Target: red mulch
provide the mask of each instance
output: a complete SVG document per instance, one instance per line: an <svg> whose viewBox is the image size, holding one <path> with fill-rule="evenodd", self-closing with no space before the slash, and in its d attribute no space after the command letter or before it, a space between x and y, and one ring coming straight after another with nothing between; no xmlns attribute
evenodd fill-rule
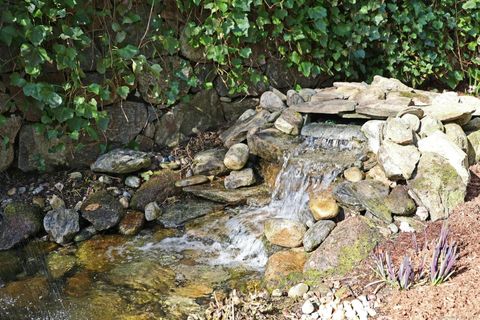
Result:
<svg viewBox="0 0 480 320"><path fill-rule="evenodd" d="M460 257L457 265L458 270L449 281L437 286L423 285L404 291L386 288L380 294L383 304L379 311L381 319L480 319L480 175L480 166L476 165L471 168L472 180L468 190L467 202L457 207L448 219L448 224L450 231L450 237L460 245ZM398 261L405 253L413 254L412 235L403 234L394 241L384 246L391 249L394 256ZM426 236L428 244L439 234L441 223L432 223L427 228L424 234L416 234L418 245L422 247Z"/></svg>

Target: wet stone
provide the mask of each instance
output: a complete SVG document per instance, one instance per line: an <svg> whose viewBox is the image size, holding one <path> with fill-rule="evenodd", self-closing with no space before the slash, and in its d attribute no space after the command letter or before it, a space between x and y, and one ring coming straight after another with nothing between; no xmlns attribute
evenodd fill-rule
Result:
<svg viewBox="0 0 480 320"><path fill-rule="evenodd" d="M124 235L135 235L139 233L143 227L145 220L144 213L137 211L129 210L124 216L120 222L118 226L119 232Z"/></svg>
<svg viewBox="0 0 480 320"><path fill-rule="evenodd" d="M90 195L83 204L81 208L82 217L88 221L99 231L108 229L118 224L123 215L123 208L117 199L112 196L109 192L102 190Z"/></svg>
<svg viewBox="0 0 480 320"><path fill-rule="evenodd" d="M48 212L45 216L43 222L44 228L51 238L57 243L62 245L67 243L73 240L74 236L78 233L80 229L79 220L79 214L75 210L62 208L58 208Z"/></svg>
<svg viewBox="0 0 480 320"><path fill-rule="evenodd" d="M204 175L196 175L186 178L182 179L175 182L175 186L181 188L179 187L184 187L202 184L206 183L210 181L208 177Z"/></svg>

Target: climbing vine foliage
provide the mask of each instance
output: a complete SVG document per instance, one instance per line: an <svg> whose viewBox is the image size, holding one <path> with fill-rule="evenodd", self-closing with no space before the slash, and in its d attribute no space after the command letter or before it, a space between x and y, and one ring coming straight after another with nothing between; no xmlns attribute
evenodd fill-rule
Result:
<svg viewBox="0 0 480 320"><path fill-rule="evenodd" d="M104 130L109 122L101 107L116 101L120 101L135 93L139 77L146 71L159 78L164 77L165 57L179 55L185 57L187 51L195 53L195 61L182 60L193 66L209 64L214 66L214 72L232 93L247 93L250 86L267 81L264 68L269 59L279 60L307 77L326 74L349 79L366 80L376 73L392 76L416 86L430 79L439 80L453 88L465 80L476 88L480 79L478 49L480 42L480 0L453 1L395 0L376 1L370 0L161 0L0 0L1 11L0 32L1 69L13 103L20 96L25 97L23 108L31 106L41 110L38 128L51 138L67 134L75 141L83 131L97 139L99 130ZM182 86L212 88L211 78L200 80L195 73L182 72L187 66L179 65L173 77L166 78L166 86L153 86L148 92L168 106L178 101Z"/></svg>

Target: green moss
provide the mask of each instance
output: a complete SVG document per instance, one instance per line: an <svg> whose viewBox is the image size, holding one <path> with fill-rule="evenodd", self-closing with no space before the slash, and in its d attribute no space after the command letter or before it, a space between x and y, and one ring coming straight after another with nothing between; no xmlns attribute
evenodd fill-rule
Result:
<svg viewBox="0 0 480 320"><path fill-rule="evenodd" d="M342 247L339 257L339 262L337 268L335 268L335 273L340 275L344 275L353 269L360 262L367 258L371 251L374 249L378 242L378 237L372 233L368 232L360 237L353 245L346 247Z"/></svg>

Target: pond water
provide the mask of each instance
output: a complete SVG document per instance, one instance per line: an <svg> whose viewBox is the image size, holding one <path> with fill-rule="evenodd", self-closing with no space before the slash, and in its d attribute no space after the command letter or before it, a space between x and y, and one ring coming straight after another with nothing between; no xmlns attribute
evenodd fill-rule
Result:
<svg viewBox="0 0 480 320"><path fill-rule="evenodd" d="M264 207L242 207L219 211L194 220L179 229L166 229L159 226L144 230L138 236L100 235L76 245L60 247L47 242L36 241L14 251L0 252L0 319L108 320L113 319L184 319L191 313L200 312L213 292L223 294L232 288L246 288L253 289L260 286L263 269L267 261L270 248L264 243L263 226L265 220L273 217L295 219L308 225L314 221L307 209L308 191L314 188L326 188L342 171L360 158L364 151L349 142L340 143L326 139L308 139L284 159L284 164L277 178L270 204Z"/></svg>

